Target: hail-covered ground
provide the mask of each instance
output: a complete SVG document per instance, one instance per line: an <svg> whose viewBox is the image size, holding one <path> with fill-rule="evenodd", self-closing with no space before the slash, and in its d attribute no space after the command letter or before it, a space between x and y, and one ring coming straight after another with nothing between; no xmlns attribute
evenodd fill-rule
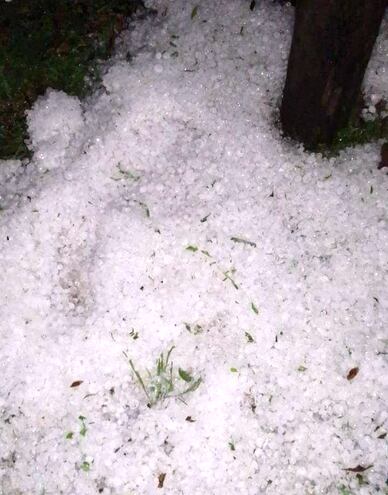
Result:
<svg viewBox="0 0 388 495"><path fill-rule="evenodd" d="M283 139L275 123L284 81L293 20L293 7L262 1L252 11L247 1L196 2L157 0L152 5L159 13L131 24L103 78L103 86L87 103L50 89L28 114L31 162L8 161L1 164L1 294L0 495L152 495L319 495L373 495L387 493L387 361L388 177L378 169L379 144L360 146L331 159L304 152L300 146ZM388 95L387 72L388 37L381 31L365 83L369 114L375 112L374 104Z"/></svg>

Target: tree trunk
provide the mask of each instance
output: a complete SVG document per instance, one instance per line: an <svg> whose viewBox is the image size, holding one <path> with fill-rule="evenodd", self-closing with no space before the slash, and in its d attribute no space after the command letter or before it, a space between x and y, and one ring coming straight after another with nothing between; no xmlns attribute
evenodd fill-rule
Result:
<svg viewBox="0 0 388 495"><path fill-rule="evenodd" d="M349 118L359 96L364 75L379 29L388 0L299 0L296 2L294 31L281 110L281 121L285 134L295 139L302 141L307 149L316 150L322 145L330 145L338 131L348 124Z"/></svg>

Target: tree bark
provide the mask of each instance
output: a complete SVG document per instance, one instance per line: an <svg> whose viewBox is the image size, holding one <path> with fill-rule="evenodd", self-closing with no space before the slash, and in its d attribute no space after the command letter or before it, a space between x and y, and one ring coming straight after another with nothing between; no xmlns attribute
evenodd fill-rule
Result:
<svg viewBox="0 0 388 495"><path fill-rule="evenodd" d="M306 149L317 150L322 146L331 144L338 130L346 126L360 93L362 82L387 4L387 0L300 0L296 1L294 31L281 109L281 123L285 134L304 143Z"/></svg>

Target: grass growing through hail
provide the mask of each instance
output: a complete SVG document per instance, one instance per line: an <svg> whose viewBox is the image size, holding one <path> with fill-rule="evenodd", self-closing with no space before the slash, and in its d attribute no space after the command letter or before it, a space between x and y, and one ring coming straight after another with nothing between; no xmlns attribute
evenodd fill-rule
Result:
<svg viewBox="0 0 388 495"><path fill-rule="evenodd" d="M175 346L171 346L166 355L162 352L156 361L154 369L151 371L147 370L147 374L143 377L136 369L131 359L129 359L130 366L136 378L148 401L148 407L152 407L159 403L171 398L177 398L183 401L183 396L196 390L202 381L201 377L196 379L189 373L181 368L176 371L170 358Z"/></svg>

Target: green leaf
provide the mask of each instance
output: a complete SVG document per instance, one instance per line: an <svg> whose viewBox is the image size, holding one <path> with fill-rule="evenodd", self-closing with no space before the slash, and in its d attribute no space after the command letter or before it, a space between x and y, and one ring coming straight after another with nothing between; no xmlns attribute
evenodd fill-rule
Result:
<svg viewBox="0 0 388 495"><path fill-rule="evenodd" d="M203 329L201 325L197 324L195 324L193 329L192 332L195 335L197 335L203 332Z"/></svg>
<svg viewBox="0 0 388 495"><path fill-rule="evenodd" d="M297 371L303 372L307 370L307 368L305 366L301 365L297 368Z"/></svg>
<svg viewBox="0 0 388 495"><path fill-rule="evenodd" d="M90 471L90 463L86 461L83 461L80 467L84 472L86 472Z"/></svg>
<svg viewBox="0 0 388 495"><path fill-rule="evenodd" d="M181 392L177 395L179 396L195 391L199 386L202 382L202 379L200 378L195 381L194 381L192 385L190 386L182 392Z"/></svg>
<svg viewBox="0 0 388 495"><path fill-rule="evenodd" d="M148 400L149 401L150 401L150 397L141 376L135 368L133 364L132 360L129 360L129 363L138 381L146 396Z"/></svg>
<svg viewBox="0 0 388 495"><path fill-rule="evenodd" d="M119 181L123 179L128 179L132 180L137 181L140 179L140 176L138 176L132 173L131 171L127 170L123 170L120 163L118 163L117 167L118 173L121 175L114 177L116 176L110 177L110 178L115 181Z"/></svg>
<svg viewBox="0 0 388 495"><path fill-rule="evenodd" d="M192 382L193 378L190 374L181 368L178 368L178 373L180 378L186 382Z"/></svg>
<svg viewBox="0 0 388 495"><path fill-rule="evenodd" d="M257 247L256 243L242 238L236 237L231 237L230 240L236 243L240 243L248 245L253 247Z"/></svg>
<svg viewBox="0 0 388 495"><path fill-rule="evenodd" d="M362 486L368 484L368 482L364 480L363 476L359 473L358 474L357 472L356 477L360 486Z"/></svg>
<svg viewBox="0 0 388 495"><path fill-rule="evenodd" d="M246 337L248 343L253 343L254 341L254 339L250 333L246 331L245 333L245 337Z"/></svg>
<svg viewBox="0 0 388 495"><path fill-rule="evenodd" d="M252 301L251 303L251 307L252 311L256 314L259 314L259 311L255 304Z"/></svg>
<svg viewBox="0 0 388 495"><path fill-rule="evenodd" d="M223 281L229 280L235 289L238 290L239 288L235 281L234 280L229 274L229 271L224 271L226 272L223 272L224 277ZM230 270L233 272L234 274L234 270Z"/></svg>
<svg viewBox="0 0 388 495"><path fill-rule="evenodd" d="M184 322L185 327L187 331L188 331L194 335L197 335L203 332L203 330L202 326L198 324L191 325L189 324L190 323Z"/></svg>
<svg viewBox="0 0 388 495"><path fill-rule="evenodd" d="M147 205L144 203L140 201L136 201L144 210L147 218L150 218L150 211Z"/></svg>
<svg viewBox="0 0 388 495"><path fill-rule="evenodd" d="M230 370L231 372L236 373L238 372L237 368L233 367L231 367Z"/></svg>
<svg viewBox="0 0 388 495"><path fill-rule="evenodd" d="M198 5L194 7L191 13L191 19L193 19L197 16L198 10Z"/></svg>
<svg viewBox="0 0 388 495"><path fill-rule="evenodd" d="M169 361L170 356L172 352L175 348L175 346L172 346L168 352L167 354L166 361L166 369Z"/></svg>
<svg viewBox="0 0 388 495"><path fill-rule="evenodd" d="M198 251L198 247L193 245L188 245L186 248L186 250L194 252Z"/></svg>
<svg viewBox="0 0 388 495"><path fill-rule="evenodd" d="M164 357L163 352L158 359L157 361L156 372L157 376L160 376L162 372L164 369Z"/></svg>
<svg viewBox="0 0 388 495"><path fill-rule="evenodd" d="M85 417L81 415L80 414L79 419L81 423L81 426L79 434L84 437L85 437L87 430L86 424L85 423L86 417Z"/></svg>
<svg viewBox="0 0 388 495"><path fill-rule="evenodd" d="M72 439L74 435L75 434L71 431L67 433L65 437L67 439Z"/></svg>

